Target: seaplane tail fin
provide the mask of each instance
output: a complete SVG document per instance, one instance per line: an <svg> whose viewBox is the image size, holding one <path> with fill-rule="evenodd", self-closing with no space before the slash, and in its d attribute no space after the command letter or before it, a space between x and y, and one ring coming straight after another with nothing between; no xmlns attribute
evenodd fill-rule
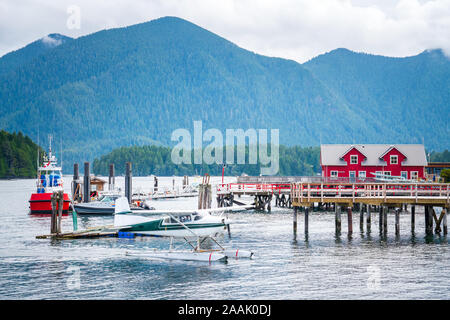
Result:
<svg viewBox="0 0 450 320"><path fill-rule="evenodd" d="M127 213L131 212L127 197L121 197L117 199L116 199L115 203L114 222L114 227L124 227L128 225L127 217L126 213Z"/></svg>
<svg viewBox="0 0 450 320"><path fill-rule="evenodd" d="M131 211L130 208L128 201L129 200L125 197L121 197L115 200L115 214L129 212Z"/></svg>

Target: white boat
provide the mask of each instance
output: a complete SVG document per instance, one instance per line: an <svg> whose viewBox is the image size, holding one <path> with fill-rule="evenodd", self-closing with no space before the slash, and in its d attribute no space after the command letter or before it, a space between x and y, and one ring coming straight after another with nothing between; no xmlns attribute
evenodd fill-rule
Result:
<svg viewBox="0 0 450 320"><path fill-rule="evenodd" d="M78 203L73 205L74 210L81 215L113 215L115 211L115 201L119 198L124 196L120 192L112 191L105 191L101 192L97 200L86 203ZM145 209L142 207L132 207L131 211L135 211L151 213L153 209Z"/></svg>

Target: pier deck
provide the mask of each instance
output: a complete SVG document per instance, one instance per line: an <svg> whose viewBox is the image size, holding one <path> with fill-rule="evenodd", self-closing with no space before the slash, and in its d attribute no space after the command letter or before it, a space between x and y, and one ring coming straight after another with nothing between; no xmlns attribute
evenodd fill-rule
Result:
<svg viewBox="0 0 450 320"><path fill-rule="evenodd" d="M292 184L290 190L290 195L292 200L293 206L307 206L313 203L334 203L347 204L349 207L356 203L371 205L395 205L408 204L429 205L447 207L450 205L450 184L426 183L356 183L311 183L301 182Z"/></svg>

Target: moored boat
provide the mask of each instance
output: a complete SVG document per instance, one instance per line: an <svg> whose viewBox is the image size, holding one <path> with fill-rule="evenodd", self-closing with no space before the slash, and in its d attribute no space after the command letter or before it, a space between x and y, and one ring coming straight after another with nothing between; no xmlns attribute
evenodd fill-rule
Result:
<svg viewBox="0 0 450 320"><path fill-rule="evenodd" d="M37 171L36 192L32 193L29 201L31 214L51 214L52 210L51 197L54 191L58 191L63 190L62 168L58 166L56 157L52 155L51 144L51 135L50 137L49 153L43 157L43 163L39 166ZM67 214L70 206L70 200L68 194L64 192L63 214Z"/></svg>

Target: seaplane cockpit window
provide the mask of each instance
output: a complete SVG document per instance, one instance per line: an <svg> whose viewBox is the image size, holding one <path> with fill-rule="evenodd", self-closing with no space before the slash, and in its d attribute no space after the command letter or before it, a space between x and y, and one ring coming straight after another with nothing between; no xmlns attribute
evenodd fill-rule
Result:
<svg viewBox="0 0 450 320"><path fill-rule="evenodd" d="M183 215L185 216L180 216L179 219L179 221L185 223L183 222L188 222L192 221L192 219L190 215Z"/></svg>
<svg viewBox="0 0 450 320"><path fill-rule="evenodd" d="M197 215L194 217L194 221L200 220L202 217L203 216Z"/></svg>
<svg viewBox="0 0 450 320"><path fill-rule="evenodd" d="M183 215L185 216L180 216L175 219L171 217L167 217L163 220L163 224L179 224L179 222L183 223L192 221L192 219L190 215Z"/></svg>

